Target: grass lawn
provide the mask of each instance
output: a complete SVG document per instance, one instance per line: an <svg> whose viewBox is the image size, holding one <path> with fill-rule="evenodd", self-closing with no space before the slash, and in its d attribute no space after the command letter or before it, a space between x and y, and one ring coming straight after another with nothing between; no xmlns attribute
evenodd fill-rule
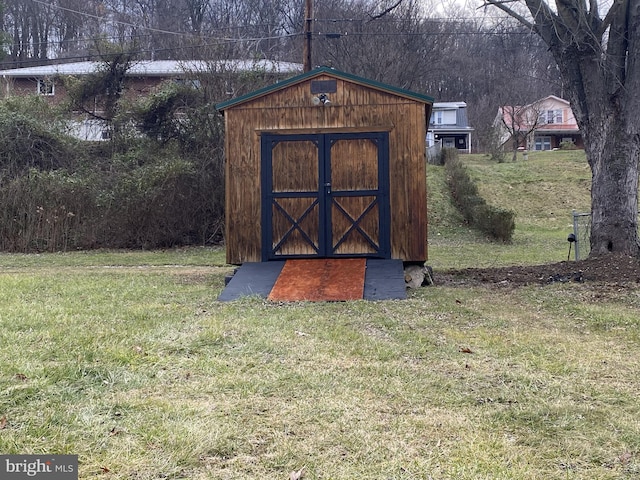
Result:
<svg viewBox="0 0 640 480"><path fill-rule="evenodd" d="M39 255L0 255L0 453L78 453L81 479L285 479L304 468L305 479L634 479L640 477L640 287L618 285L562 284L518 288L434 286L411 291L405 301L275 304L254 297L226 304L215 301L231 268L225 265L223 250L196 248L162 252L86 252ZM459 224L436 180L440 171L430 168L431 207L431 262L435 268L497 264L567 259L564 211L571 211L574 202L552 212L524 213L513 245L492 245ZM492 190L489 180L501 178L483 158L468 158L471 169L500 202L501 189ZM559 235L558 246L537 252L547 242L555 242L555 232ZM525 189L524 183L510 182L514 190ZM515 164L492 165L498 172Z"/></svg>

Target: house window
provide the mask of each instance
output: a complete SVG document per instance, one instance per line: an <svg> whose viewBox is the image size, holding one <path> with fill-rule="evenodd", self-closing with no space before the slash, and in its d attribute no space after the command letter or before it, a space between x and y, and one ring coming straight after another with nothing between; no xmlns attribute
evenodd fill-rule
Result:
<svg viewBox="0 0 640 480"><path fill-rule="evenodd" d="M49 96L53 96L55 92L55 88L54 81L48 78L38 79L37 86L37 93L40 95Z"/></svg>
<svg viewBox="0 0 640 480"><path fill-rule="evenodd" d="M535 144L534 146L535 150L540 151L547 150L551 150L551 137L549 136L537 136L535 139Z"/></svg>
<svg viewBox="0 0 640 480"><path fill-rule="evenodd" d="M456 125L456 121L457 117L455 110L438 110L433 112L430 121L431 124L436 125Z"/></svg>
<svg viewBox="0 0 640 480"><path fill-rule="evenodd" d="M456 125L456 111L454 110L445 110L443 113L443 119L442 123L446 125Z"/></svg>
<svg viewBox="0 0 640 480"><path fill-rule="evenodd" d="M562 110L548 110L547 113L546 123L551 124L557 124L562 123Z"/></svg>
<svg viewBox="0 0 640 480"><path fill-rule="evenodd" d="M546 110L548 111L543 111L539 114L538 121L539 124L558 124L563 123L563 114L562 110Z"/></svg>

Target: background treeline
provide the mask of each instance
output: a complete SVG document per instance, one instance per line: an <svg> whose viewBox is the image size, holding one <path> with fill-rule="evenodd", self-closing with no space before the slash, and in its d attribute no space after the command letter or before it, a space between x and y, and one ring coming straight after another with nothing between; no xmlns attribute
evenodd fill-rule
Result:
<svg viewBox="0 0 640 480"><path fill-rule="evenodd" d="M213 110L216 103L274 82L265 74L233 75L232 81L214 73L186 87L168 83L151 97L130 101L115 95L116 87L104 92L112 134L108 142L82 143L67 136L65 118L70 111L81 111L82 103L100 94L92 84L68 84L72 103L52 108L38 98L0 100L0 251L53 251L102 247L143 248L212 243L223 240L224 206L222 118ZM438 101L464 101L468 103L475 151L488 151L493 147L492 121L500 104L526 104L550 94L563 95L557 67L535 35L506 18L485 17L482 9L442 11L444 2L415 0L315 0L312 48L313 65L327 65L357 75L430 95ZM1 25L3 49L0 68L12 68L54 62L92 60L130 65L137 60L154 59L197 60L260 59L301 62L304 37L304 0L2 0Z"/></svg>
<svg viewBox="0 0 640 480"><path fill-rule="evenodd" d="M312 55L314 65L327 65L351 73L430 95L438 101L464 101L468 104L471 124L475 127L474 150L485 151L492 146L491 124L499 105L525 105L550 94L563 95L556 64L536 35L506 17L487 16L480 0L466 2L467 8L439 0L314 0ZM4 59L2 69L64 59L71 61L99 58L104 44L115 45L139 59L267 59L301 62L304 37L304 0L3 0L0 28L4 33Z"/></svg>

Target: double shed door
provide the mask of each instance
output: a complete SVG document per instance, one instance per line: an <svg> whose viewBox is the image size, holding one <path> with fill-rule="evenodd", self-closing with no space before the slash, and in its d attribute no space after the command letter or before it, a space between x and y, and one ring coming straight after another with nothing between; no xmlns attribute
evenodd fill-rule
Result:
<svg viewBox="0 0 640 480"><path fill-rule="evenodd" d="M388 132L372 132L368 133L346 133L283 135L263 134L261 140L262 182L262 261L284 258L307 257L365 257L390 258L389 163Z"/></svg>

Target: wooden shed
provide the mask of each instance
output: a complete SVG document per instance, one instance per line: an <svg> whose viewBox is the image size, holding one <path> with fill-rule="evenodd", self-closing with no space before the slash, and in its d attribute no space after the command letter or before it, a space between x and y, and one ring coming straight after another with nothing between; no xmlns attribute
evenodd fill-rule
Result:
<svg viewBox="0 0 640 480"><path fill-rule="evenodd" d="M215 107L224 114L226 134L226 235L227 263L234 264L296 258L359 257L397 259L412 263L427 261L426 133L433 101L430 97L328 68L319 68L246 95L219 104Z"/></svg>

